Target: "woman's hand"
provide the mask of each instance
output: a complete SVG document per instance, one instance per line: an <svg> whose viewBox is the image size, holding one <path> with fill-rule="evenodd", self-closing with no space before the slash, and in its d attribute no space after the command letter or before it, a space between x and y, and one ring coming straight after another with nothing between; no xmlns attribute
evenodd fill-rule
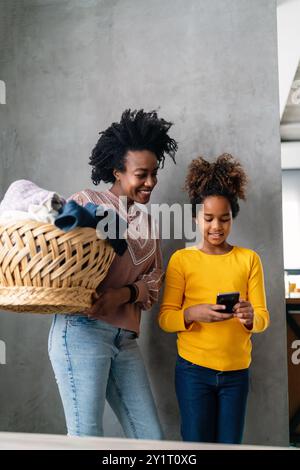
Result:
<svg viewBox="0 0 300 470"><path fill-rule="evenodd" d="M241 323L243 323L247 328L247 329L251 330L253 326L254 311L252 306L250 302L240 299L239 303L234 306L234 314L233 316L239 319Z"/></svg>
<svg viewBox="0 0 300 470"><path fill-rule="evenodd" d="M123 304L129 301L130 297L130 291L127 287L123 287L118 289L110 288L99 294L95 293L93 296L93 302L92 306L83 312L90 318L100 319L115 311Z"/></svg>
<svg viewBox="0 0 300 470"><path fill-rule="evenodd" d="M226 308L224 305L212 304L199 304L194 306L188 307L184 312L185 323L188 325L194 321L203 322L216 322L226 320L232 318L233 314L227 313L221 313L220 310L224 310Z"/></svg>

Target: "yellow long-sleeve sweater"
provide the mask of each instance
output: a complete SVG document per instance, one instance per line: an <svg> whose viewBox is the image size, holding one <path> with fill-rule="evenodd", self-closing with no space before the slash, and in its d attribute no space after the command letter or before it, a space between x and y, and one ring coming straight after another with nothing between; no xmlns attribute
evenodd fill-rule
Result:
<svg viewBox="0 0 300 470"><path fill-rule="evenodd" d="M178 337L177 342L178 352L181 357L195 364L221 371L236 370L247 368L251 361L251 334L265 330L269 323L269 315L266 305L262 264L258 255L252 250L235 246L230 252L222 255L212 255L206 254L194 246L176 251L170 259L166 274L164 294L159 316L160 327L167 332L177 332ZM186 328L184 320L184 310L192 305L203 304L216 304L217 293L239 291L242 299L251 302L254 310L254 316L253 329L249 331L236 317L220 322L194 322Z"/></svg>

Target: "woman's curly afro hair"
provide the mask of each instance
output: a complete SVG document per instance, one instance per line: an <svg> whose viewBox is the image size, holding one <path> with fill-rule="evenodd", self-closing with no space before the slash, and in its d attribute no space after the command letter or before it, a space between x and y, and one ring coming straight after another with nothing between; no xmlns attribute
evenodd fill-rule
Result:
<svg viewBox="0 0 300 470"><path fill-rule="evenodd" d="M114 123L104 131L100 133L100 137L91 154L89 163L92 167L92 181L96 185L103 181L106 183L112 183L116 180L113 174L113 170L125 171L125 165L126 155L127 151L146 150L153 152L156 156L160 167L164 166L165 155L169 155L175 163L175 154L177 150L177 142L173 139L169 137L168 132L173 123L157 117L157 111L146 112L142 109L132 111L128 109L123 112L120 122Z"/></svg>
<svg viewBox="0 0 300 470"><path fill-rule="evenodd" d="M225 153L218 157L215 161L211 163L201 157L193 160L189 166L189 170L186 178L185 187L188 193L192 205L193 217L196 217L196 205L203 203L204 199L209 196L224 196L229 200L231 207L233 219L239 213L239 199L245 200L246 196L245 191L247 183L247 176L241 164L229 154Z"/></svg>

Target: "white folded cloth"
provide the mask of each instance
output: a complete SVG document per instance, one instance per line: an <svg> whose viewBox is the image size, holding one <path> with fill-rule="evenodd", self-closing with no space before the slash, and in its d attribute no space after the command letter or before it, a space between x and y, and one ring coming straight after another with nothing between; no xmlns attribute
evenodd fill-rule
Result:
<svg viewBox="0 0 300 470"><path fill-rule="evenodd" d="M3 211L16 210L27 212L30 204L39 205L43 204L50 199L53 200L53 208L58 211L62 207L65 202L64 198L53 191L49 191L41 188L31 181L22 179L14 182L10 185L5 194L3 199L0 204L0 215Z"/></svg>
<svg viewBox="0 0 300 470"><path fill-rule="evenodd" d="M55 192L46 190L39 187L34 183L28 180L17 180L11 184L5 194L3 199L0 204L0 223L12 222L15 220L26 220L30 219L45 223L53 223L60 210L66 202L64 198Z"/></svg>

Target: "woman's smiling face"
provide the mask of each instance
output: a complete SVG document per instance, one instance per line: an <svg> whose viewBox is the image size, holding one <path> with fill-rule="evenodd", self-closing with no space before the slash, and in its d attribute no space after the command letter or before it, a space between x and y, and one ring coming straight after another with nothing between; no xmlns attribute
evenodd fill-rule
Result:
<svg viewBox="0 0 300 470"><path fill-rule="evenodd" d="M128 151L126 155L125 164L125 171L114 170L114 174L116 181L114 184L114 189L117 190L119 196L127 196L129 202L134 201L138 203L145 204L149 202L152 190L153 190L157 183L157 179L158 163L156 155L152 152L147 150L137 150L133 151Z"/></svg>

